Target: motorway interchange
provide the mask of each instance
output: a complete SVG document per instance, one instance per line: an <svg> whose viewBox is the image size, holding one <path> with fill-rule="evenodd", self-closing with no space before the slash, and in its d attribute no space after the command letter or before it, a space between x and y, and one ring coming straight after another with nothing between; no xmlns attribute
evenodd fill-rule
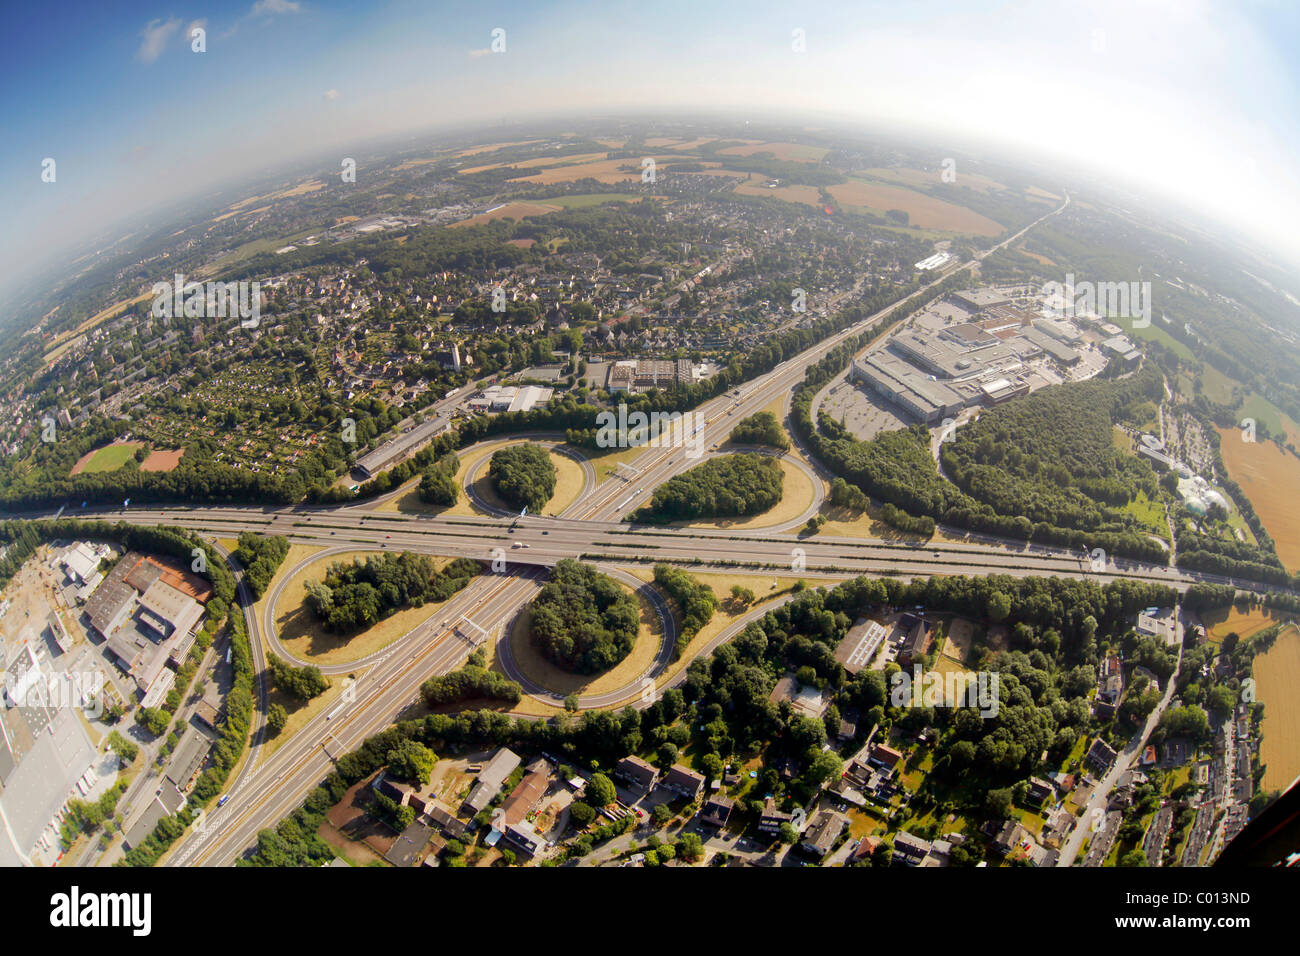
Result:
<svg viewBox="0 0 1300 956"><path fill-rule="evenodd" d="M255 844L258 831L284 818L329 771L332 762L399 717L418 700L418 686L429 677L457 669L475 646L504 630L544 584L546 569L565 557L592 561L648 598L662 622L663 643L651 666L622 688L578 700L581 708L637 706L647 681L663 686L675 639L674 620L660 593L618 567L665 560L695 570L718 570L761 577L794 574L815 583L863 574L905 577L968 574L1049 575L1086 578L1102 583L1124 577L1152 581L1182 590L1194 582L1232 583L1216 576L1121 560L1094 567L1087 553L977 536L925 546L863 538L801 537L794 531L807 515L771 528L742 530L638 527L622 521L665 480L700 463L680 447L647 447L623 474L598 483L589 462L582 462L586 487L571 506L557 517L507 516L470 496L483 515L413 515L373 510L404 489L380 498L342 506L231 507L207 506L133 507L95 515L119 517L141 525L178 525L214 541L248 531L285 536L290 542L323 549L312 555L386 549L475 558L494 564L494 572L474 579L433 617L368 658L321 670L350 675L341 700L315 714L273 753L265 745L266 653L294 660L280 642L274 628L275 597L297 568L284 568L261 621L242 582L240 594L259 680L260 706L249 755L230 782L222 805L205 813L166 859L167 866L229 866ZM699 407L704 426L690 441L714 453L739 420L791 395L809 368L832 349L877 321L887 309L827 338L765 374ZM501 666L529 695L555 706L562 697L525 679L511 660L507 641L498 642ZM776 605L766 601L720 633L694 655L707 654ZM821 503L820 491L809 510L814 515ZM1018 240L1032 225L996 247ZM471 468L466 490L479 469Z"/></svg>

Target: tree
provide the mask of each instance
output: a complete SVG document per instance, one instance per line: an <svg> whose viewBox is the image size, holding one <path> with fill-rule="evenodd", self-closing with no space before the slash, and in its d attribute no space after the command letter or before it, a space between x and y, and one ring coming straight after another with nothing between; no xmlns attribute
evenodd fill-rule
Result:
<svg viewBox="0 0 1300 956"><path fill-rule="evenodd" d="M284 706L278 703L274 703L269 706L267 714L267 723L272 732L277 735L283 731L288 721L288 713Z"/></svg>
<svg viewBox="0 0 1300 956"><path fill-rule="evenodd" d="M422 786L428 783L437 760L436 755L425 745L414 740L408 739L402 741L395 747L388 751L386 758L389 770L396 777Z"/></svg>
<svg viewBox="0 0 1300 956"><path fill-rule="evenodd" d="M1001 591L994 591L988 597L986 610L988 618L992 623L1000 623L1006 620L1010 614L1012 605L1010 596Z"/></svg>
<svg viewBox="0 0 1300 956"><path fill-rule="evenodd" d="M703 857L703 845L700 835L692 833L683 833L678 841L677 850L683 859L691 863L697 862Z"/></svg>
<svg viewBox="0 0 1300 956"><path fill-rule="evenodd" d="M799 833L790 822L784 822L780 825L779 832L779 836L780 842L788 845L792 845L798 841Z"/></svg>
<svg viewBox="0 0 1300 956"><path fill-rule="evenodd" d="M554 492L556 481L555 467L545 449L540 445L529 443L509 446L494 453L489 464L489 476L498 495L509 504L518 508L526 507L534 513L539 513L550 499Z"/></svg>
<svg viewBox="0 0 1300 956"><path fill-rule="evenodd" d="M1011 813L1013 796L1011 788L1002 788L988 791L986 797L985 808L990 815L997 817L1008 817Z"/></svg>
<svg viewBox="0 0 1300 956"><path fill-rule="evenodd" d="M576 829L583 829L594 820L596 812L590 804L582 801L575 801L569 807L570 820Z"/></svg>
<svg viewBox="0 0 1300 956"><path fill-rule="evenodd" d="M587 802L595 808L602 808L616 801L616 791L612 782L606 775L599 773L594 773L587 784L585 794Z"/></svg>

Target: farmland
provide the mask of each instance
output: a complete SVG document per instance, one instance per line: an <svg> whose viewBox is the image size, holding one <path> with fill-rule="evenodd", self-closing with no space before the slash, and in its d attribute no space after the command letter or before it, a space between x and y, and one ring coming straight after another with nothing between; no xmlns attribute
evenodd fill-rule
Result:
<svg viewBox="0 0 1300 956"><path fill-rule="evenodd" d="M999 223L969 209L899 186L852 180L847 183L827 187L827 191L841 204L854 209L881 213L898 208L909 215L909 224L925 229L936 229L991 237L1001 233L1004 229Z"/></svg>
<svg viewBox="0 0 1300 956"><path fill-rule="evenodd" d="M1244 442L1236 429L1219 429L1221 438L1221 452L1230 476L1241 486L1255 508L1269 534L1273 537L1278 555L1287 569L1293 572L1300 570L1300 513L1293 504L1300 498L1300 461L1271 442Z"/></svg>
<svg viewBox="0 0 1300 956"><path fill-rule="evenodd" d="M1283 630L1269 650L1255 659L1254 666L1258 698L1265 706L1260 761L1266 768L1261 785L1263 790L1284 789L1300 774L1300 751L1295 746L1295 741L1300 738L1300 698L1294 692L1300 681L1300 629L1292 626Z"/></svg>

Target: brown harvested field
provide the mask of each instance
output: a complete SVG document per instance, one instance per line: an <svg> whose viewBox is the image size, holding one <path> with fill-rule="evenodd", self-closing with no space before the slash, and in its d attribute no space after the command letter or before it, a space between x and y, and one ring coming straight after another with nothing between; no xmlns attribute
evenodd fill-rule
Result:
<svg viewBox="0 0 1300 956"><path fill-rule="evenodd" d="M1300 749L1295 742L1300 741L1300 696L1294 691L1300 684L1300 630L1293 626L1283 631L1269 650L1255 658L1253 668L1258 700L1264 704L1263 736L1260 751L1260 760L1266 767L1262 782L1263 790L1284 789L1300 775Z"/></svg>
<svg viewBox="0 0 1300 956"><path fill-rule="evenodd" d="M1227 608L1204 612L1201 616L1201 621L1205 626L1209 639L1215 642L1220 642L1230 633L1237 633L1240 638L1247 638L1270 626L1288 620L1291 616L1285 613L1275 617L1273 610L1252 606L1245 614L1233 606Z"/></svg>
<svg viewBox="0 0 1300 956"><path fill-rule="evenodd" d="M536 217L559 211L561 207L536 203L516 202L505 204L497 208L473 217L452 224L447 228L455 228L481 225L492 221L509 218L519 221L529 217Z"/></svg>
<svg viewBox="0 0 1300 956"><path fill-rule="evenodd" d="M454 154L458 158L472 156L494 151L509 147L528 145L539 142L541 140L532 140L505 142L483 145L465 149Z"/></svg>
<svg viewBox="0 0 1300 956"><path fill-rule="evenodd" d="M1055 266L1056 264L1053 260L1040 254L1028 251L1023 244L1015 247L1016 251L1023 255L1032 259L1046 266Z"/></svg>
<svg viewBox="0 0 1300 956"><path fill-rule="evenodd" d="M681 151L697 149L701 146L715 141L717 137L703 137L697 139L685 142L680 142L668 148Z"/></svg>
<svg viewBox="0 0 1300 956"><path fill-rule="evenodd" d="M1051 192L1042 189L1036 186L1026 188L1025 193L1035 197L1047 199L1055 201L1060 201L1061 197Z"/></svg>
<svg viewBox="0 0 1300 956"><path fill-rule="evenodd" d="M752 196L771 196L788 202L801 203L815 207L822 206L819 190L815 187L804 185L780 186L771 189L765 185L767 178L751 173L748 180L737 185L734 191L738 194Z"/></svg>
<svg viewBox="0 0 1300 956"><path fill-rule="evenodd" d="M516 178L509 181L546 185L573 182L590 177L601 183L609 184L639 180L641 175L641 160L624 158L576 164L570 163L542 170L534 175ZM680 157L668 157L660 155L653 157L658 164L680 160Z"/></svg>
<svg viewBox="0 0 1300 956"><path fill-rule="evenodd" d="M177 450L152 450L150 454L141 465L141 472L168 472L175 469L179 464L184 453L184 449Z"/></svg>
<svg viewBox="0 0 1300 956"><path fill-rule="evenodd" d="M513 658L520 671L533 682L556 693L588 695L612 691L631 683L652 664L660 648L663 633L657 613L647 600L636 594L641 613L638 636L631 651L621 662L603 673L592 675L574 674L560 668L544 657L532 642L527 614L517 615L504 638L509 640ZM493 646L494 669L501 669ZM632 593L632 589L620 583L626 592Z"/></svg>
<svg viewBox="0 0 1300 956"><path fill-rule="evenodd" d="M1294 506L1300 498L1300 461L1271 442L1244 442L1238 430L1219 428L1221 453L1229 474L1243 489L1273 540L1279 557L1287 569L1293 573L1300 569L1300 510Z"/></svg>
<svg viewBox="0 0 1300 956"><path fill-rule="evenodd" d="M516 239L508 240L506 244L526 249L532 247L537 240L529 238L531 239Z"/></svg>
<svg viewBox="0 0 1300 956"><path fill-rule="evenodd" d="M776 160L812 163L819 163L829 152L829 148L784 142L763 142L755 144L725 147L717 151L719 155L751 156L762 153L771 153Z"/></svg>
<svg viewBox="0 0 1300 956"><path fill-rule="evenodd" d="M841 204L850 207L880 213L895 209L907 212L910 224L923 229L932 229L984 236L995 236L1005 231L1000 224L972 210L903 187L855 181L827 187L828 192Z"/></svg>
<svg viewBox="0 0 1300 956"><path fill-rule="evenodd" d="M565 156L546 156L523 161L509 162L499 162L460 169L457 174L472 174L502 168L511 167L521 169L536 169L554 166L588 162L605 158L607 153L596 153L576 154Z"/></svg>

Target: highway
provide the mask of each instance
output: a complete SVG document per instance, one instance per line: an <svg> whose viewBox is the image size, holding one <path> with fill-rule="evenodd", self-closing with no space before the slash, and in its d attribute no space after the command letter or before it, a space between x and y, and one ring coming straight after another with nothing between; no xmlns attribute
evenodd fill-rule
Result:
<svg viewBox="0 0 1300 956"><path fill-rule="evenodd" d="M272 753L264 732L266 651L301 664L282 646L274 625L276 600L297 567L282 572L261 621L241 580L240 597L252 645L261 701L248 754L228 785L226 806L212 809L167 856L163 865L230 865L255 845L258 831L279 822L330 770L334 760L414 709L422 681L459 667L474 645L500 633L537 594L550 567L563 558L588 559L645 595L660 616L664 639L651 667L620 689L579 699L582 707L642 705L644 681L660 676L670 663L676 626L660 594L622 569L666 560L689 568L755 576L798 575L814 583L864 574L910 577L1000 573L1019 577L1051 575L1106 582L1125 578L1152 581L1182 590L1193 582L1237 583L1166 566L1120 560L1094 570L1086 553L977 536L921 546L876 539L817 536L803 539L791 531L817 509L774 527L727 530L633 526L621 519L643 503L658 485L702 460L680 444L675 447L647 447L621 475L598 483L591 463L583 459L584 487L577 500L558 517L511 517L474 498L470 487L481 465L469 470L465 490L486 515L417 515L374 511L399 493L339 506L149 506L81 511L79 516L183 527L213 541L246 531L284 535L290 542L324 549L312 555L388 549L495 560L499 571L476 578L427 621L365 660L321 668L327 673L357 675L341 700L320 711ZM893 304L699 408L705 425L689 444L714 454L738 421L789 395L811 366L846 339L858 335L893 308ZM520 674L505 640L497 651L505 671L537 699L556 705L562 698ZM926 290L1010 243L1070 204L1069 196L1059 208L957 269L931 281ZM734 622L699 653L708 653L774 606L769 602Z"/></svg>

